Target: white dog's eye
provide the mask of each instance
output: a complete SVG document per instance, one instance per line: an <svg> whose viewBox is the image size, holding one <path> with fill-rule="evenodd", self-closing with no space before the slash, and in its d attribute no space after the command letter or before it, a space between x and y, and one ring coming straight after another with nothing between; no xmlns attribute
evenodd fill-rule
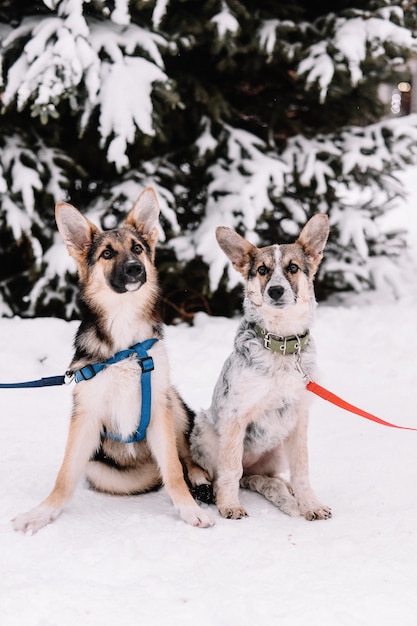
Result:
<svg viewBox="0 0 417 626"><path fill-rule="evenodd" d="M263 264L262 265L258 267L257 271L261 276L266 275L269 271L267 267Z"/></svg>
<svg viewBox="0 0 417 626"><path fill-rule="evenodd" d="M287 272L291 274L296 274L299 270L300 269L298 265L292 262L288 265L287 270Z"/></svg>

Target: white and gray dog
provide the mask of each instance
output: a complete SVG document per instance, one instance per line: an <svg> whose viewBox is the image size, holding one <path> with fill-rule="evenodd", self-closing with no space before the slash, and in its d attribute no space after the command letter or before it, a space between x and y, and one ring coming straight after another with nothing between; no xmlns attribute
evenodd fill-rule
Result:
<svg viewBox="0 0 417 626"><path fill-rule="evenodd" d="M322 258L329 231L328 217L318 213L308 221L295 243L257 248L227 226L216 229L217 242L245 281L244 316L236 335L234 349L224 365L214 390L210 408L197 414L190 441L193 459L207 471L213 481L214 496L220 513L225 518L238 519L248 515L239 502L239 486L261 493L287 515L302 516L309 520L331 518L331 509L318 501L309 483L307 434L308 422L309 393L306 388L306 377L316 377L316 360L314 343L310 333L316 305L313 286L313 280ZM288 465L290 472L289 483L281 477Z"/></svg>

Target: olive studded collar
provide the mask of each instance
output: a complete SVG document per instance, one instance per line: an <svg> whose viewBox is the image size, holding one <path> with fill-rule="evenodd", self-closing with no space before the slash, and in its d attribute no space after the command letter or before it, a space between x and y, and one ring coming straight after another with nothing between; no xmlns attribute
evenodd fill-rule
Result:
<svg viewBox="0 0 417 626"><path fill-rule="evenodd" d="M284 355L300 354L301 351L305 349L308 344L310 337L310 333L308 329L303 335L280 336L269 332L255 323L254 329L256 333L262 340L265 348L274 352Z"/></svg>

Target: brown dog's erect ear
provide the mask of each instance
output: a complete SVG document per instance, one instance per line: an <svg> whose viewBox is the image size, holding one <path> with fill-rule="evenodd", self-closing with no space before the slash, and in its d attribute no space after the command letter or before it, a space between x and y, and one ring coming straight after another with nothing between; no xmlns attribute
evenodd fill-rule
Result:
<svg viewBox="0 0 417 626"><path fill-rule="evenodd" d="M222 226L216 228L216 237L219 245L228 258L229 258L236 270L243 274L245 274L252 255L256 249L255 247L247 241L231 228Z"/></svg>
<svg viewBox="0 0 417 626"><path fill-rule="evenodd" d="M141 234L151 247L156 245L158 238L158 229L160 209L157 197L153 188L148 187L142 191L128 215L125 221L125 225L132 227Z"/></svg>
<svg viewBox="0 0 417 626"><path fill-rule="evenodd" d="M86 253L91 243L94 234L100 230L79 212L80 211L70 204L64 202L56 203L55 210L55 215L58 229L66 245L71 256L77 257Z"/></svg>
<svg viewBox="0 0 417 626"><path fill-rule="evenodd" d="M323 214L316 214L309 220L302 230L297 241L303 248L307 255L317 262L319 263L323 255L323 251L327 241L329 233L329 221L327 215Z"/></svg>

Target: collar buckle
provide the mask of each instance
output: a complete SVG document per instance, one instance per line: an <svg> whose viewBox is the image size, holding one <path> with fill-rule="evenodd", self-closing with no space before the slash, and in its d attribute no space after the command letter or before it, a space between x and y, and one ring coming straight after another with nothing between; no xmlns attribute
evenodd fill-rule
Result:
<svg viewBox="0 0 417 626"><path fill-rule="evenodd" d="M287 338L285 337L274 335L266 330L263 337L263 343L265 348L271 351L277 351L277 350L272 347L272 341L278 343L278 351L284 355L286 354L287 346ZM298 348L298 343L297 346Z"/></svg>
<svg viewBox="0 0 417 626"><path fill-rule="evenodd" d="M271 345L271 333L267 332L266 332L263 338L264 347L269 350L272 350Z"/></svg>

